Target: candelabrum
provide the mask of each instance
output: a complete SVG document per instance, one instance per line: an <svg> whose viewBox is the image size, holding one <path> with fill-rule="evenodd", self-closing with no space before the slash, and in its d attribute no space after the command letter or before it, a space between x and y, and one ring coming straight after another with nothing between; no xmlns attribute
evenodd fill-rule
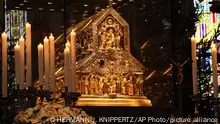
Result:
<svg viewBox="0 0 220 124"><path fill-rule="evenodd" d="M215 118L219 118L219 110L220 112L219 107L220 109L219 104L219 98L213 98L213 104L214 112L214 116Z"/></svg>
<svg viewBox="0 0 220 124"><path fill-rule="evenodd" d="M77 101L79 96L81 96L81 94L80 93L72 92L68 92L68 87L65 87L65 92L62 93L62 97L66 100L65 101L66 106L76 107L76 101Z"/></svg>
<svg viewBox="0 0 220 124"><path fill-rule="evenodd" d="M194 95L190 97L192 98L192 100L195 105L194 115L195 117L199 117L200 114L201 116L201 112L199 111L199 106L202 102L204 105L204 102L208 101L209 102L208 104L206 103L207 108L212 111L212 112L207 115L210 117L219 118L220 107L219 104L219 98L213 98L215 97L210 98L204 97L198 95ZM200 107L202 110L203 108Z"/></svg>
<svg viewBox="0 0 220 124"><path fill-rule="evenodd" d="M4 123L5 122L7 122L8 116L7 118L8 112L9 106L8 106L10 102L9 101L8 97L5 97L1 96L0 99L0 108L1 114L0 112L1 117L0 115L0 121Z"/></svg>
<svg viewBox="0 0 220 124"><path fill-rule="evenodd" d="M35 106L36 102L36 94L37 92L35 88L33 87L27 87L24 89L19 89L19 85L18 84L16 89L12 94L12 98L15 102L15 105L16 103L18 109L24 109L26 108Z"/></svg>
<svg viewBox="0 0 220 124"><path fill-rule="evenodd" d="M37 96L41 98L42 101L45 97L47 101L50 101L50 97L52 93L53 92L51 92L48 90L43 90L43 86L40 86L40 90L37 91ZM36 99L36 98L35 97L35 99ZM36 103L36 102L35 101L35 103Z"/></svg>
<svg viewBox="0 0 220 124"><path fill-rule="evenodd" d="M19 85L16 85L16 89L10 94L9 93L8 97L2 97L0 98L1 114L2 115L0 119L2 123L3 122L4 124L4 121L8 123L10 123L13 119L14 115L18 114L16 113L23 110L27 108L35 106L36 96L36 89L33 87L28 87L24 89L19 89Z"/></svg>
<svg viewBox="0 0 220 124"><path fill-rule="evenodd" d="M195 106L194 107L194 116L197 117L199 116L199 111L198 106L201 101L201 97L198 95L193 95L192 97L191 95L192 101L193 102Z"/></svg>

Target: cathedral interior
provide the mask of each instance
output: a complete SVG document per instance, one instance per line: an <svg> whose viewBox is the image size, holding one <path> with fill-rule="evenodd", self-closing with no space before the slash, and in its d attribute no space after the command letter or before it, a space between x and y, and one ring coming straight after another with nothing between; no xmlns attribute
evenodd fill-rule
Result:
<svg viewBox="0 0 220 124"><path fill-rule="evenodd" d="M199 21L199 14L195 14L198 10L194 1L181 0L175 1L170 0L166 1L162 0L52 0L15 0L0 0L0 32L5 31L8 36L8 93L10 95L16 91L14 59L14 47L22 34L26 38L25 29L25 23L28 22L32 25L31 35L32 33L32 80L34 85L39 81L38 66L38 45L43 42L44 37L48 36L52 33L55 39L55 71L57 86L60 91L64 92L65 67L64 51L67 42L71 40L71 33L73 30L76 34L76 92L80 94L75 105L96 117L103 116L153 116L167 117L174 114L176 116L188 116L194 112L194 105L192 79L192 71L191 52L190 37L194 34L196 29L195 23ZM205 9L209 15L209 6L207 0L198 1ZM202 108L204 108L204 113L210 113L205 103ZM8 111L7 115L14 115L13 111ZM205 23L205 29L209 26ZM4 104L8 109L8 105Z"/></svg>

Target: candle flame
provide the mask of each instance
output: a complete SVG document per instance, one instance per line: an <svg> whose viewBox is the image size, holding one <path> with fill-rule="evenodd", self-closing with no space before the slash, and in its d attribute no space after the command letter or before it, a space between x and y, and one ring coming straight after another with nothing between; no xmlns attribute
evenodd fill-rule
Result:
<svg viewBox="0 0 220 124"><path fill-rule="evenodd" d="M26 27L30 27L31 26L30 23L27 22L26 25Z"/></svg>
<svg viewBox="0 0 220 124"><path fill-rule="evenodd" d="M72 30L71 34L76 34L75 31L76 30Z"/></svg>
<svg viewBox="0 0 220 124"><path fill-rule="evenodd" d="M21 35L20 39L24 39L22 35Z"/></svg>
<svg viewBox="0 0 220 124"><path fill-rule="evenodd" d="M3 31L2 36L6 36L7 38L7 34L4 32Z"/></svg>
<svg viewBox="0 0 220 124"><path fill-rule="evenodd" d="M211 48L216 48L216 46L214 42L215 41L212 41L211 46Z"/></svg>
<svg viewBox="0 0 220 124"><path fill-rule="evenodd" d="M45 38L46 39L48 39L46 35Z"/></svg>
<svg viewBox="0 0 220 124"><path fill-rule="evenodd" d="M190 39L191 39L191 41L195 39L195 36L193 34Z"/></svg>
<svg viewBox="0 0 220 124"><path fill-rule="evenodd" d="M50 36L53 36L52 32L51 34L50 32Z"/></svg>

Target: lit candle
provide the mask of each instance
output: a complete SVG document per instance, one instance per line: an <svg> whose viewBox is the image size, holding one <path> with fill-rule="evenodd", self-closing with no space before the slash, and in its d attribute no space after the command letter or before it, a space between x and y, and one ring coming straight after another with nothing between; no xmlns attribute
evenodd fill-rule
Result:
<svg viewBox="0 0 220 124"><path fill-rule="evenodd" d="M32 60L31 56L32 58L31 45L31 26L28 22L26 25L26 56L27 60L26 61L27 66L27 70L26 85L29 87L33 86L32 85Z"/></svg>
<svg viewBox="0 0 220 124"><path fill-rule="evenodd" d="M55 89L55 85L56 87L55 82L55 57L54 42L54 38L52 34L49 36L50 49L49 47L50 55L50 62L49 60L50 64L50 75L51 87L51 91L53 91L54 93Z"/></svg>
<svg viewBox="0 0 220 124"><path fill-rule="evenodd" d="M72 90L69 88L71 88L70 85L71 82L69 81L71 81L70 76L71 76L70 73L70 51L68 47L67 46L64 50L64 75L65 87L68 87L68 91Z"/></svg>
<svg viewBox="0 0 220 124"><path fill-rule="evenodd" d="M5 32L3 32L1 38L2 36L2 95L5 97L7 97L8 91L8 87L7 80L8 82L7 73L7 66L8 68L7 59L7 55L8 57L7 52L7 47L8 49L7 40L7 36Z"/></svg>
<svg viewBox="0 0 220 124"><path fill-rule="evenodd" d="M65 45L65 47L70 49L70 43L68 39L67 42Z"/></svg>
<svg viewBox="0 0 220 124"><path fill-rule="evenodd" d="M197 78L197 66L196 51L196 39L193 37L195 36L191 37L191 45L192 59L192 71L193 85L193 91L194 95L198 95L198 91Z"/></svg>
<svg viewBox="0 0 220 124"><path fill-rule="evenodd" d="M49 41L47 37L45 37L44 42L44 65L45 73L44 71L45 75L45 83L44 81L45 85L45 90L49 90L49 63L50 65L49 60Z"/></svg>
<svg viewBox="0 0 220 124"><path fill-rule="evenodd" d="M70 90L68 91L72 92L76 92L76 34L73 30L71 33L71 51L70 49L71 53L71 58L72 64L71 62L72 71L71 69L72 74L71 72L72 82L70 86L69 84Z"/></svg>
<svg viewBox="0 0 220 124"><path fill-rule="evenodd" d="M15 72L16 84L19 84L19 89L21 89L25 86L23 85L24 83L19 82L21 81L20 78L21 78L20 69L19 67L21 67L20 64L20 45L19 47L18 42L15 47L14 45L15 59Z"/></svg>
<svg viewBox="0 0 220 124"><path fill-rule="evenodd" d="M38 46L38 67L39 81L40 85L43 86L44 84L44 60L43 56L44 58L43 53L43 45L40 43Z"/></svg>
<svg viewBox="0 0 220 124"><path fill-rule="evenodd" d="M21 35L21 38L19 39L20 53L19 59L20 63L20 69L19 67L20 71L20 82L19 87L20 89L24 89L25 77L25 61L24 46L24 39Z"/></svg>
<svg viewBox="0 0 220 124"><path fill-rule="evenodd" d="M213 43L212 42L211 48L212 62L212 67L213 81L214 95L215 98L219 97L218 96L218 84L217 69L217 54L216 45Z"/></svg>

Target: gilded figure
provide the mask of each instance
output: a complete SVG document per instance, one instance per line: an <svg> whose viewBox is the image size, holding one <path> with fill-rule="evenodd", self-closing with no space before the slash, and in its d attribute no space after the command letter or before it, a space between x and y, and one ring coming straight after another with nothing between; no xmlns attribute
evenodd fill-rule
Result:
<svg viewBox="0 0 220 124"><path fill-rule="evenodd" d="M92 74L89 81L89 94L93 94L94 92L93 91L94 79L94 75Z"/></svg>
<svg viewBox="0 0 220 124"><path fill-rule="evenodd" d="M121 83L121 93L122 95L126 95L126 82L127 82L125 77Z"/></svg>
<svg viewBox="0 0 220 124"><path fill-rule="evenodd" d="M128 91L126 91L128 95L133 95L134 94L133 90L134 84L133 85L134 81L133 83L133 77L131 76L129 76L129 80L127 82L127 87L126 85L127 90Z"/></svg>
<svg viewBox="0 0 220 124"><path fill-rule="evenodd" d="M102 94L103 94L103 88L104 84L103 81L103 77L101 76L99 80L99 93Z"/></svg>
<svg viewBox="0 0 220 124"><path fill-rule="evenodd" d="M90 76L86 76L85 81L85 94L88 94L89 93L88 88L89 90L89 79L88 81L89 77Z"/></svg>
<svg viewBox="0 0 220 124"><path fill-rule="evenodd" d="M94 85L93 89L93 92L97 94L98 92L98 76L96 74L94 77L94 82L93 87Z"/></svg>

